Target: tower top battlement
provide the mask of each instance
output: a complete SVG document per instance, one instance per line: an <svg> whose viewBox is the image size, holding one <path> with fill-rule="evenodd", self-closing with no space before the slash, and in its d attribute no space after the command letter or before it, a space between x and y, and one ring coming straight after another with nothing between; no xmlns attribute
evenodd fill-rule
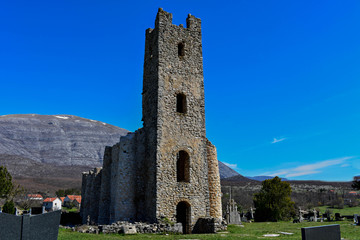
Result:
<svg viewBox="0 0 360 240"><path fill-rule="evenodd" d="M167 12L165 11L161 8L159 8L158 11L155 22L155 28L164 27L168 26L169 25L173 25L172 22L173 17L172 13ZM189 13L186 19L186 28L191 30L194 31L201 31L201 19L194 16L190 14ZM154 29L148 28L150 29L147 30L151 32ZM183 24L181 24L177 27L183 27Z"/></svg>

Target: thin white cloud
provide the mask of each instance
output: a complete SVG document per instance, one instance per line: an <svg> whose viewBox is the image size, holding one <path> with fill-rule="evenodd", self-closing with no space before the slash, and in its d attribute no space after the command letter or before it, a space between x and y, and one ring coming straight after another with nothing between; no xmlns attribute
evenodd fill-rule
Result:
<svg viewBox="0 0 360 240"><path fill-rule="evenodd" d="M264 173L267 175L273 176L294 177L299 176L310 175L318 173L320 173L322 169L332 166L337 165L341 165L341 167L345 167L349 165L350 164L345 163L347 160L355 158L352 156L348 156L350 157L345 157L334 159L327 160L311 164L302 165L294 168L286 169L282 169L272 173Z"/></svg>
<svg viewBox="0 0 360 240"><path fill-rule="evenodd" d="M319 173L322 171L306 171L304 172L300 172L290 173L285 176L287 177L294 177L308 175Z"/></svg>
<svg viewBox="0 0 360 240"><path fill-rule="evenodd" d="M347 163L346 164L342 164L341 167L347 167L351 165Z"/></svg>
<svg viewBox="0 0 360 240"><path fill-rule="evenodd" d="M264 173L260 175L269 176L275 176L273 177L278 176L282 176L288 174L288 171L284 170L280 170L280 172L270 173Z"/></svg>
<svg viewBox="0 0 360 240"><path fill-rule="evenodd" d="M276 143L281 142L287 139L288 138L282 138L276 139L278 138L273 138L273 141L271 142L272 144Z"/></svg>
<svg viewBox="0 0 360 240"><path fill-rule="evenodd" d="M225 165L231 168L236 169L237 168L237 164L232 164L224 162L223 162Z"/></svg>

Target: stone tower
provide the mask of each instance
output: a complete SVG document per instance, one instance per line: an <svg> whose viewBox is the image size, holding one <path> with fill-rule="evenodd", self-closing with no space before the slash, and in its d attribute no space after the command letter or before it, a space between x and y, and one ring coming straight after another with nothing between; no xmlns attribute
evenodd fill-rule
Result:
<svg viewBox="0 0 360 240"><path fill-rule="evenodd" d="M205 123L204 86L201 32L201 20L189 14L186 20L186 28L182 25L178 26L172 24L172 14L159 9L155 22L155 28L146 30L143 88L143 128L120 139L119 143L111 147L106 147L102 171L97 170L83 175L83 190L82 217L89 216L94 222L109 223L120 220L157 222L163 218L183 223L184 232L189 233L204 219L221 219L221 190L216 148L206 139Z"/></svg>
<svg viewBox="0 0 360 240"><path fill-rule="evenodd" d="M145 145L150 146L147 159L156 167L153 178L156 183L153 194L156 201L152 206L157 218L164 216L179 217L180 211L182 220L188 223L188 229L190 225L190 218L195 219L209 215L210 208L206 151L203 70L201 34L201 20L189 14L186 28L172 24L172 14L159 9L156 19L154 29L147 29L146 36L143 87L143 112L144 130L148 133Z"/></svg>

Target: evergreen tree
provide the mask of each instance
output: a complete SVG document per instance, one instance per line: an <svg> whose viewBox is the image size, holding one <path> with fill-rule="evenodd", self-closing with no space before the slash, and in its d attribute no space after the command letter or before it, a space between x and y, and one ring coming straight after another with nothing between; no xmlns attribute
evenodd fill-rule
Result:
<svg viewBox="0 0 360 240"><path fill-rule="evenodd" d="M266 180L262 182L262 188L259 193L254 194L254 204L256 209L255 214L255 220L260 222L265 221L271 221L288 220L295 212L294 203L291 199L291 188L289 183L281 181L280 177L274 177L276 178Z"/></svg>
<svg viewBox="0 0 360 240"><path fill-rule="evenodd" d="M352 184L352 188L357 189L355 190L360 190L360 181L358 180L354 180Z"/></svg>
<svg viewBox="0 0 360 240"><path fill-rule="evenodd" d="M10 173L8 172L6 167L4 166L0 166L0 198L8 198L9 195L13 192L14 188L12 181L12 177Z"/></svg>
<svg viewBox="0 0 360 240"><path fill-rule="evenodd" d="M2 212L10 214L14 214L15 212L15 208L13 200L9 200L7 201L6 201L2 208Z"/></svg>

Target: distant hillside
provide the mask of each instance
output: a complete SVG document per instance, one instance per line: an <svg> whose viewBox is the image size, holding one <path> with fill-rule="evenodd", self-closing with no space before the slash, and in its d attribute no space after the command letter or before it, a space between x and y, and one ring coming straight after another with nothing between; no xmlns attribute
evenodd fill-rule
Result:
<svg viewBox="0 0 360 240"><path fill-rule="evenodd" d="M222 179L221 180L221 185L230 185L228 186L235 185L254 184L256 185L260 183L259 181L253 180L243 176L239 174L238 175Z"/></svg>
<svg viewBox="0 0 360 240"><path fill-rule="evenodd" d="M43 191L47 190L51 192L60 188L66 188L81 187L81 173L90 169L96 166L101 166L105 146L109 146L113 145L119 141L120 137L125 135L129 132L124 129L105 123L99 121L82 118L70 115L49 115L27 114L19 114L17 115L10 115L0 116L0 165L5 165L13 176L15 180L28 190L39 190Z"/></svg>
<svg viewBox="0 0 360 240"><path fill-rule="evenodd" d="M263 181L265 180L274 178L274 176L257 176L251 177L247 176L247 178L258 181ZM281 178L282 181L287 181L289 180L285 178Z"/></svg>
<svg viewBox="0 0 360 240"><path fill-rule="evenodd" d="M98 121L86 119L70 115L48 115L26 114L24 115L10 115L0 116L0 154L4 154L23 157L39 163L44 163L60 165L77 165L100 166L102 163L103 152L106 145L112 145L118 142L121 136L127 135L128 131L124 129L105 123Z"/></svg>
<svg viewBox="0 0 360 240"><path fill-rule="evenodd" d="M219 161L219 166L220 178L222 179L238 175L240 175L240 174L223 163Z"/></svg>
<svg viewBox="0 0 360 240"><path fill-rule="evenodd" d="M16 181L29 190L47 190L52 191L62 188L81 188L81 173L102 165L103 155L105 146L111 146L119 142L121 136L127 135L128 131L124 129L102 122L78 117L70 115L49 115L27 114L19 114L15 115L10 115L0 116L0 165L6 166ZM219 161L220 174L221 178L238 175L239 174Z"/></svg>

